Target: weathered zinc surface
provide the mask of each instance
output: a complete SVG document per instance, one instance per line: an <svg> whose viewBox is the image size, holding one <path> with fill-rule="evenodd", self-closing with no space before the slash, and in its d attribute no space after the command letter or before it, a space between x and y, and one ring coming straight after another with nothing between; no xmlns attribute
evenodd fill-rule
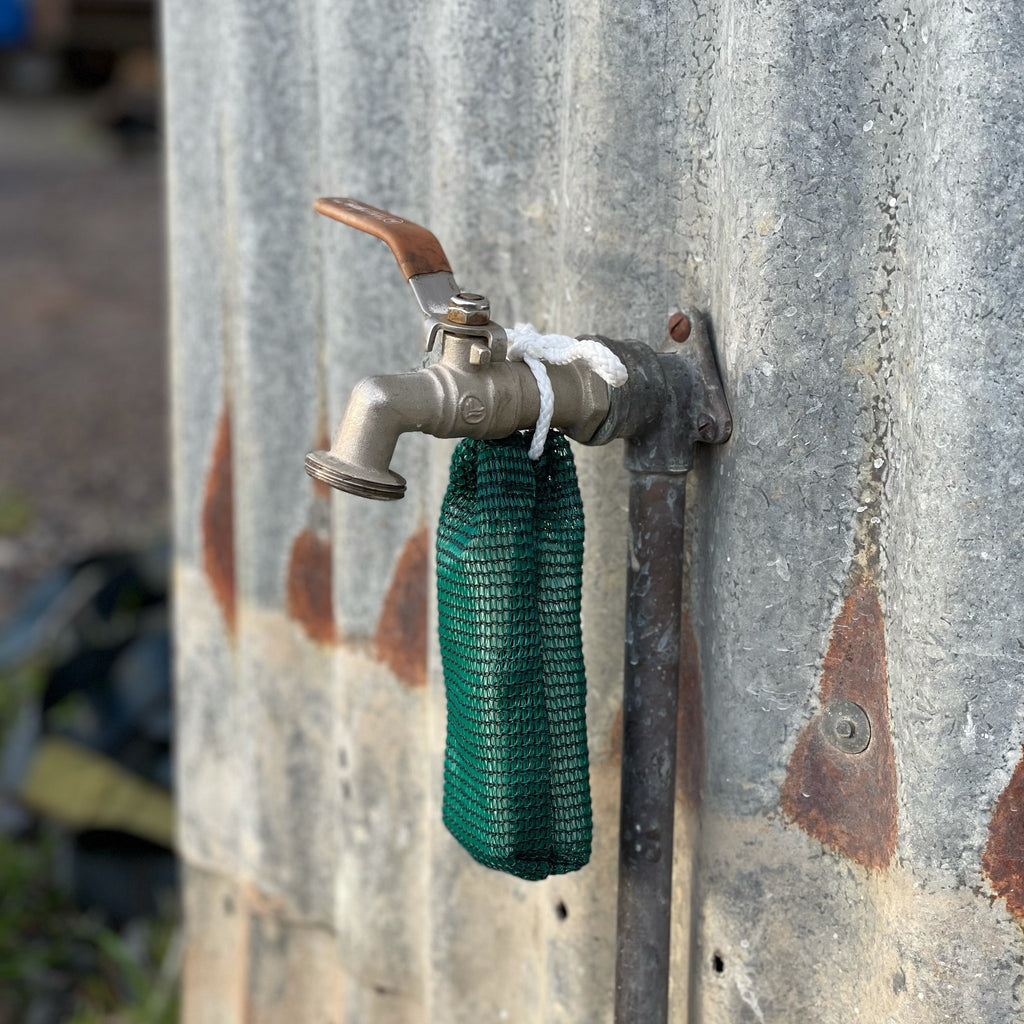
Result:
<svg viewBox="0 0 1024 1024"><path fill-rule="evenodd" d="M1024 485L1024 91L1024 8L1010 0L970 3L726 2L296 0L289 4L171 0L164 6L175 419L180 831L187 883L186 1022L606 1022L611 1016L626 494L618 450L578 451L588 525L584 613L596 837L593 863L579 874L530 885L474 865L439 825L444 699L433 629L431 548L450 444L404 438L394 464L410 481L406 500L385 505L321 493L302 473L303 454L332 430L358 377L415 366L421 341L410 295L383 245L311 214L316 195L349 193L427 224L441 237L462 284L489 294L498 319L530 319L540 328L657 340L680 303L709 310L734 413L733 441L700 457L691 479L690 620L685 624L672 978L673 1019L682 1022L1010 1021L1024 1015L1024 770L1022 500ZM822 738L820 714L834 700L856 701L871 717L872 744L863 755L844 754Z"/></svg>

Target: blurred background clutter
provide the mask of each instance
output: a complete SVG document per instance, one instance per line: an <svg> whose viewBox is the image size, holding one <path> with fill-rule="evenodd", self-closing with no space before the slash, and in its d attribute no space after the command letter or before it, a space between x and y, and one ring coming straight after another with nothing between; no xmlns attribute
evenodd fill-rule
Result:
<svg viewBox="0 0 1024 1024"><path fill-rule="evenodd" d="M150 0L0 0L0 1024L151 1024L176 1020L180 942L173 835L171 672L167 592L169 511L162 201L156 11Z"/></svg>

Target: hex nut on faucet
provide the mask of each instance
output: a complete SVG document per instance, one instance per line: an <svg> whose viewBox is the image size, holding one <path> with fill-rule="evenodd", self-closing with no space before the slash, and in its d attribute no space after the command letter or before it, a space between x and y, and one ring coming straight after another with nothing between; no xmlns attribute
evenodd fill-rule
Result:
<svg viewBox="0 0 1024 1024"><path fill-rule="evenodd" d="M450 299L447 317L450 322L463 325L481 326L487 324L490 319L490 310L489 301L485 296L473 293L460 292Z"/></svg>

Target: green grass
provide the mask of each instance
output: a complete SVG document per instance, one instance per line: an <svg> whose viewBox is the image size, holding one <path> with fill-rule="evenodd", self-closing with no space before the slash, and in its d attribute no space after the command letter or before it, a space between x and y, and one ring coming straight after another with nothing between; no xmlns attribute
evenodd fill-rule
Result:
<svg viewBox="0 0 1024 1024"><path fill-rule="evenodd" d="M106 927L93 916L79 912L52 882L52 846L46 839L23 843L0 837L0 1024L19 1024L42 1005L52 1005L55 1024L172 1024L177 1021L180 948L180 928L170 919L138 922L122 935Z"/></svg>
<svg viewBox="0 0 1024 1024"><path fill-rule="evenodd" d="M22 1024L30 1019L45 1024L176 1024L178 1018L181 930L173 912L159 919L134 921L120 933L104 925L96 915L81 912L56 882L56 843L44 829L31 838L16 840L0 835L0 1024ZM40 699L50 669L48 652L29 659L0 674L0 741L7 735L23 707ZM17 532L27 523L31 510L6 496L0 496L0 537Z"/></svg>

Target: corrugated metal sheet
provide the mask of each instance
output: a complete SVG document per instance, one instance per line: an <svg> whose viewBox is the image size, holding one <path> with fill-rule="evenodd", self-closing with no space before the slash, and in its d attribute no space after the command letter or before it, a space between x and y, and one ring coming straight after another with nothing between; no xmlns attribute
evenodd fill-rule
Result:
<svg viewBox="0 0 1024 1024"><path fill-rule="evenodd" d="M355 379L416 365L420 333L407 290L383 245L311 214L317 194L353 194L429 225L443 241L463 284L490 294L498 319L529 319L542 328L658 340L670 311L690 302L710 311L736 424L730 445L702 455L692 476L692 629L678 831L673 998L676 1021L1007 1021L1021 1014L1024 892L1022 651L1021 494L1024 483L1024 378L1019 353L1024 311L1024 10L1018 4L676 3L295 0L291 3L168 1L163 12L167 63L176 508L181 845L188 869L187 1021L599 1021L611 1016L625 488L617 449L579 453L588 529L584 617L596 834L595 861L579 875L528 885L475 867L439 825L444 703L432 625L431 537L450 445L406 437L394 464L411 484L405 502L383 505L317 493L301 460L335 425ZM844 694L872 708L876 734L869 770L839 762L816 739L818 704Z"/></svg>

